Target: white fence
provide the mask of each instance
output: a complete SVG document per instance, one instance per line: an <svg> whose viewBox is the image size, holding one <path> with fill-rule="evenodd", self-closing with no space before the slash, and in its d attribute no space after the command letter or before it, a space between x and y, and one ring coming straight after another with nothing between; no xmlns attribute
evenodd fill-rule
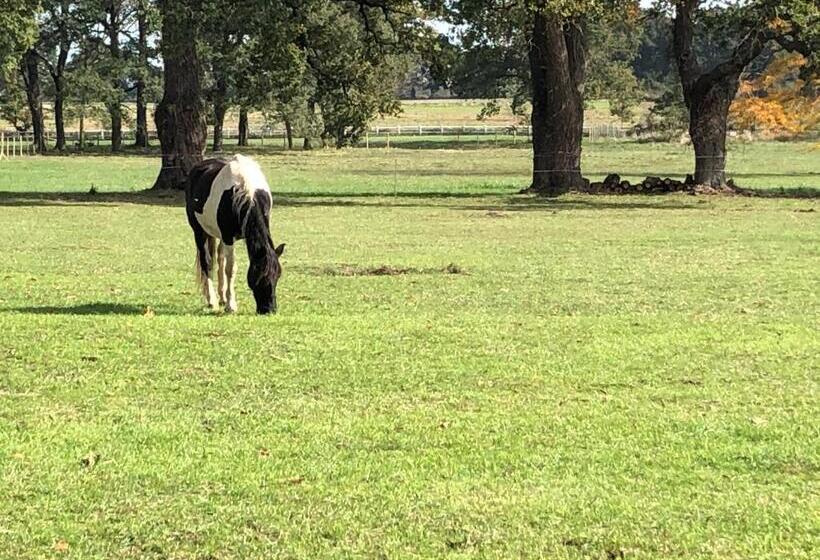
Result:
<svg viewBox="0 0 820 560"><path fill-rule="evenodd" d="M32 134L13 132L0 131L0 159L7 159L32 155L36 153Z"/></svg>
<svg viewBox="0 0 820 560"><path fill-rule="evenodd" d="M459 142L484 141L530 142L532 137L532 127L511 125L450 125L412 124L414 125L370 126L360 140L360 146L370 147L371 141L376 146L390 146L391 139L414 137L447 137L449 141ZM36 153L32 132L7 131L0 131L0 158L19 157ZM597 124L584 127L583 132L584 137L593 140L624 138L634 133L633 128L610 124ZM284 128L266 126L248 130L248 139L259 145L285 145L287 135ZM111 137L110 130L85 130L82 136L83 146L97 146L109 144ZM69 149L80 148L80 133L76 131L66 131L66 144ZM236 140L240 135L236 128L223 129L223 138L227 141ZM122 139L125 146L135 139L134 129L122 129ZM45 140L47 146L53 146L54 131L46 131ZM149 140L156 143L157 139L156 131L148 131ZM212 130L209 126L209 141Z"/></svg>

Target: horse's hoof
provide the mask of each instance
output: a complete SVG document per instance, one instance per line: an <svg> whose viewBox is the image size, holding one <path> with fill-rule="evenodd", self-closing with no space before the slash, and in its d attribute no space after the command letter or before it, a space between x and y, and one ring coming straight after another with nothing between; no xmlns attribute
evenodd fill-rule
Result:
<svg viewBox="0 0 820 560"><path fill-rule="evenodd" d="M235 303L230 303L225 306L225 313L229 314L236 313L237 311L237 304Z"/></svg>

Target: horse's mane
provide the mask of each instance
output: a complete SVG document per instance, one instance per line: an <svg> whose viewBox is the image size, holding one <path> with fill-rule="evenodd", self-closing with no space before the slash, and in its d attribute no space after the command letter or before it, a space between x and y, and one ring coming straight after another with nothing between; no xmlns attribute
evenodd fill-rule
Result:
<svg viewBox="0 0 820 560"><path fill-rule="evenodd" d="M235 182L236 193L238 196L236 202L242 204L247 204L252 205L254 200L254 193L258 190L270 191L266 178L257 162L250 158L237 153L229 162L230 169Z"/></svg>
<svg viewBox="0 0 820 560"><path fill-rule="evenodd" d="M244 216L242 231L245 238L248 252L255 274L254 282L259 282L263 277L271 278L275 277L278 261L269 232L269 225L261 208L257 206L255 194L260 190L270 193L267 181L258 163L249 157L237 154L229 162L234 182L235 190L234 203L239 216Z"/></svg>

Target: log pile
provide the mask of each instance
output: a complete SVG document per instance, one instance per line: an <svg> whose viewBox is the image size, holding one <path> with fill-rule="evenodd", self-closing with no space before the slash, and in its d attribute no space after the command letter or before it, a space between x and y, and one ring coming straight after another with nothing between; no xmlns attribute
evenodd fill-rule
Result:
<svg viewBox="0 0 820 560"><path fill-rule="evenodd" d="M649 176L642 181L634 184L622 179L617 173L608 174L603 182L590 182L581 192L592 194L616 195L621 194L662 194L678 192L684 192L692 194L738 194L742 192L730 181L726 188L721 189L696 185L692 175L688 174L684 181L677 180L667 177Z"/></svg>
<svg viewBox="0 0 820 560"><path fill-rule="evenodd" d="M683 182L669 178L662 178L654 176L648 177L641 182L633 184L626 180L622 180L618 174L613 173L606 176L603 182L594 182L590 183L587 192L592 194L662 194L671 192L688 191L693 182L688 183L692 176L687 177L688 182Z"/></svg>

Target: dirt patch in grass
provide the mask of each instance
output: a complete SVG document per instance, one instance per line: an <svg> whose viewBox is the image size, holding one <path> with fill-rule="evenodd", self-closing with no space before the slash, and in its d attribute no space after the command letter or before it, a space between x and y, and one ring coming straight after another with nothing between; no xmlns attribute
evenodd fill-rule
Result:
<svg viewBox="0 0 820 560"><path fill-rule="evenodd" d="M461 266L451 263L446 266L441 268L426 268L404 267L389 265L384 265L369 267L347 264L340 264L314 268L307 270L310 274L326 276L390 276L409 275L432 274L468 274Z"/></svg>

